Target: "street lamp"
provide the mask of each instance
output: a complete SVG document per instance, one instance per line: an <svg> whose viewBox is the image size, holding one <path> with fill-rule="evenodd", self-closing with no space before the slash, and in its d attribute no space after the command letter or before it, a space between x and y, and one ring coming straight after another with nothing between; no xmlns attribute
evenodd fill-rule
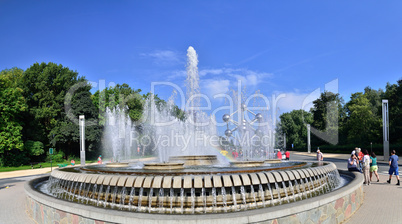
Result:
<svg viewBox="0 0 402 224"><path fill-rule="evenodd" d="M371 155L372 153L372 142L370 142L371 148Z"/></svg>

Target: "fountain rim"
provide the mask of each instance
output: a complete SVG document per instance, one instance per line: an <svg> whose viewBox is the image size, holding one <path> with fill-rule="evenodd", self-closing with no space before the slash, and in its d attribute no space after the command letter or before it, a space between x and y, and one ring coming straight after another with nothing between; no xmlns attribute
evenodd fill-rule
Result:
<svg viewBox="0 0 402 224"><path fill-rule="evenodd" d="M280 167L270 167L264 168L262 165L261 168L256 167L253 169L237 169L231 170L209 171L170 171L170 169L168 173L154 172L128 171L110 170L103 170L91 169L87 167L94 166L99 166L97 165L91 165L78 168L81 170L89 172L95 172L101 174L111 174L134 175L142 175L146 176L151 175L166 175L166 174L175 176L182 175L202 175L225 174L248 173L254 173L267 171L284 170L296 168L301 168L307 165L307 162L295 162L300 164L290 166ZM65 168L60 168L59 171L64 171L64 169L71 169L71 167L67 167ZM324 162L323 165L327 165L331 163ZM229 167L232 168L234 167Z"/></svg>
<svg viewBox="0 0 402 224"><path fill-rule="evenodd" d="M349 176L353 178L348 184L341 188L323 195L279 206L242 211L231 213L215 213L191 215L165 214L157 214L137 213L115 210L106 210L102 208L80 204L55 198L44 193L35 188L37 184L48 179L50 175L33 179L26 182L24 186L26 195L32 199L38 202L59 210L93 219L101 219L106 222L130 223L140 221L147 223L153 223L158 220L168 223L174 223L179 220L188 222L195 221L202 223L209 223L212 221L229 221L233 223L241 223L250 222L250 218L254 221L261 221L284 217L294 214L317 208L325 204L335 201L340 198L352 194L356 190L362 187L363 180L363 176L349 171L337 169L341 175ZM200 219L201 215L204 218Z"/></svg>

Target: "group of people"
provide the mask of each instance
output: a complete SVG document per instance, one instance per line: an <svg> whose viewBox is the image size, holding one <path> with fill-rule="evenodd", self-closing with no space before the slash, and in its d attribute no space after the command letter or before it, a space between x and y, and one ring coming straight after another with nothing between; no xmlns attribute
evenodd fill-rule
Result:
<svg viewBox="0 0 402 224"><path fill-rule="evenodd" d="M348 161L347 167L349 171L355 171L363 173L364 177L364 184L369 186L372 181L373 172L377 178L377 182L379 182L377 159L376 155L373 151L370 156L367 149L362 150L356 147L352 152L350 157ZM389 166L390 164L389 173L389 178L388 183L391 183L391 180L393 173L396 177L397 181L397 185L400 185L398 163L399 158L396 154L395 150L392 150L391 155L389 159Z"/></svg>

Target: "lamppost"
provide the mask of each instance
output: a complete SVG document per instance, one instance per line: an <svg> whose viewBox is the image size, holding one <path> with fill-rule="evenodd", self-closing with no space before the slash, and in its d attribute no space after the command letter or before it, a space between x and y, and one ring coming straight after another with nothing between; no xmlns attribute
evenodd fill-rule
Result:
<svg viewBox="0 0 402 224"><path fill-rule="evenodd" d="M371 155L372 153L372 142L370 142L371 148Z"/></svg>
<svg viewBox="0 0 402 224"><path fill-rule="evenodd" d="M84 115L80 115L79 118L80 137L80 158L81 162L80 162L83 167L85 164L85 117Z"/></svg>
<svg viewBox="0 0 402 224"><path fill-rule="evenodd" d="M384 156L384 160L388 160L387 159L389 156L389 113L388 104L388 100L383 99L382 102L382 109L383 127L383 144Z"/></svg>
<svg viewBox="0 0 402 224"><path fill-rule="evenodd" d="M311 153L311 149L310 136L310 124L307 124L307 145L308 153Z"/></svg>

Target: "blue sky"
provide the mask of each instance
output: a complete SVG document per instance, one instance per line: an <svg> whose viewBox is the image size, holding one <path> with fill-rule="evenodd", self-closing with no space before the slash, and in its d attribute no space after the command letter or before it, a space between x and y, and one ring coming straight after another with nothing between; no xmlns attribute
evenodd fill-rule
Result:
<svg viewBox="0 0 402 224"><path fill-rule="evenodd" d="M0 70L15 67L26 69L36 62L54 62L70 68L95 83L105 79L106 85L113 83L127 83L135 89L142 89L144 93L150 91L151 82L170 81L184 88L187 48L192 45L198 53L201 92L209 95L226 92L236 87L237 80L242 80L250 94L258 90L271 99L272 95L286 94L277 104L279 113L301 108L305 98L319 88L321 92L328 83L348 102L351 93L362 91L367 85L375 89L384 88L387 82L394 83L402 77L402 1L396 1L240 1L14 1L2 0L0 4ZM156 93L166 100L171 95L171 88L159 88ZM212 103L216 106L223 102L218 100Z"/></svg>

